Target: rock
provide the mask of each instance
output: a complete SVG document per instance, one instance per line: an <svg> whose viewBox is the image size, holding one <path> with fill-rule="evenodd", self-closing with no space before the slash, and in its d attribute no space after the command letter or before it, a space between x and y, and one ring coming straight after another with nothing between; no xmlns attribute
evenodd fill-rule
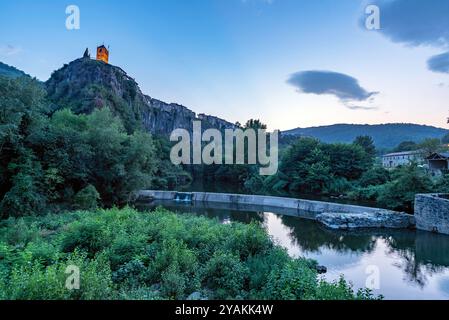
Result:
<svg viewBox="0 0 449 320"><path fill-rule="evenodd" d="M385 210L380 209L379 211L375 212L345 213L341 213L329 212L318 214L316 218L318 221L327 227L333 229L338 229L343 230L361 228L410 228L415 226L414 218L412 215Z"/></svg>
<svg viewBox="0 0 449 320"><path fill-rule="evenodd" d="M316 268L317 273L319 274L323 274L327 272L327 267L319 265L317 265Z"/></svg>
<svg viewBox="0 0 449 320"><path fill-rule="evenodd" d="M121 117L126 128L130 133L141 126L147 131L155 135L169 136L174 129L185 129L192 133L193 126L192 121L197 120L202 121L202 129L215 128L219 130L236 127L235 125L220 118L203 114L197 114L186 107L175 103L167 103L153 98L142 93L136 81L127 75L125 71L118 67L87 58L82 58L73 61L56 70L45 84L49 99L54 103L56 109L68 104L75 113L92 113L96 108L110 107L113 113Z"/></svg>

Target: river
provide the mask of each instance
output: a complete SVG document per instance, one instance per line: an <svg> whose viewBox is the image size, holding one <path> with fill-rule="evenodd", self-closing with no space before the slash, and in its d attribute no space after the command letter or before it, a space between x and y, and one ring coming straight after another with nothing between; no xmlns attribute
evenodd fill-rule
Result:
<svg viewBox="0 0 449 320"><path fill-rule="evenodd" d="M371 229L352 231L338 231L327 229L315 221L288 216L284 216L271 210L265 210L258 208L247 208L243 211L227 205L162 202L154 202L148 209L159 205L180 213L189 213L217 219L223 223L229 223L233 221L248 223L254 220L259 221L276 242L287 249L290 255L294 257L301 256L314 259L321 265L326 266L328 271L322 276L329 280L336 280L342 275L353 284L356 289L372 284L377 284L372 293L383 295L385 299L449 299L449 236L413 230ZM236 191L223 186L222 192ZM369 281L378 274L378 281ZM194 190L199 192L198 185Z"/></svg>

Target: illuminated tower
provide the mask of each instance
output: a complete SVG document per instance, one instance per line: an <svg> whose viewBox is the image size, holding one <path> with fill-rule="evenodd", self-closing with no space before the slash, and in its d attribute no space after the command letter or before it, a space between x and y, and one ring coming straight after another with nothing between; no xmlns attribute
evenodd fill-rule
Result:
<svg viewBox="0 0 449 320"><path fill-rule="evenodd" d="M97 46L97 51L96 60L98 60L102 61L106 63L108 63L109 53L108 49L103 45L102 45L98 47Z"/></svg>

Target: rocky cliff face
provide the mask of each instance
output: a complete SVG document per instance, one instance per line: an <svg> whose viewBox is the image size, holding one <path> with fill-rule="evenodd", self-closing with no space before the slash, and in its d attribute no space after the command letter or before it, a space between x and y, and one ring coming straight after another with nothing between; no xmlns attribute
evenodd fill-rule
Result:
<svg viewBox="0 0 449 320"><path fill-rule="evenodd" d="M227 128L234 128L233 124L217 117L202 114L196 115L196 113L184 106L173 103L169 104L143 94L135 80L127 75L121 68L87 58L82 58L71 62L53 73L49 80L45 83L49 97L55 104L57 108L70 107L75 113L91 113L95 108L110 107L113 112L121 117L127 130L132 131L140 127L154 134L168 136L174 129L181 128L192 131L192 121L201 120L203 129L216 128L220 130Z"/></svg>

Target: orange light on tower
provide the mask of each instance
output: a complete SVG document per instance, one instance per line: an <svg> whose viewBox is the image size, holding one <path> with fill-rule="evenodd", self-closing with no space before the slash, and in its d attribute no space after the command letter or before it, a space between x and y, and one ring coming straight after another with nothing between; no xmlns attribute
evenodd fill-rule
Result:
<svg viewBox="0 0 449 320"><path fill-rule="evenodd" d="M108 49L103 45L97 47L97 51L96 60L102 61L106 63L108 63L109 53Z"/></svg>

